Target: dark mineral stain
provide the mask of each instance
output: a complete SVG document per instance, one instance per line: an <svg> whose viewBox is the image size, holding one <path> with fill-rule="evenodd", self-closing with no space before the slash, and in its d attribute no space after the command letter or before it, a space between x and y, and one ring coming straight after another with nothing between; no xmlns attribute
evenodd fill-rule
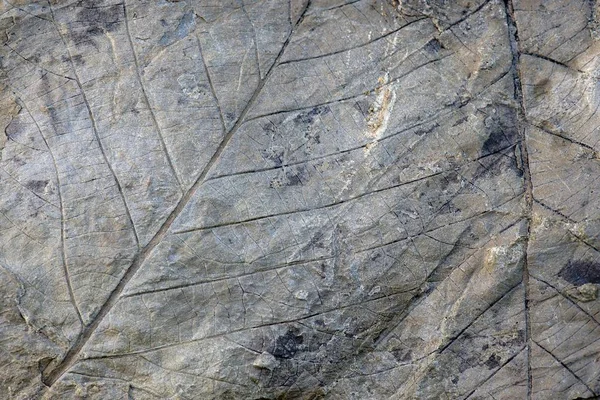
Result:
<svg viewBox="0 0 600 400"><path fill-rule="evenodd" d="M431 126L427 128L423 128L415 130L414 133L414 134L418 136L422 136L426 134L430 133L436 129L439 125L440 124L436 123Z"/></svg>
<svg viewBox="0 0 600 400"><path fill-rule="evenodd" d="M510 339L502 342L500 344L505 347L508 346L520 346L526 343L526 334L525 330L518 330L517 333L516 337Z"/></svg>
<svg viewBox="0 0 600 400"><path fill-rule="evenodd" d="M580 261L571 261L560 271L558 275L565 280L577 286L589 283L600 284L600 263Z"/></svg>
<svg viewBox="0 0 600 400"><path fill-rule="evenodd" d="M307 171L304 169L297 169L295 170L290 170L286 171L286 186L299 186L303 184L303 182L307 181L308 179Z"/></svg>
<svg viewBox="0 0 600 400"><path fill-rule="evenodd" d="M397 349L392 351L392 353L394 357L398 362L403 363L408 362L412 360L412 351L413 350L404 348L402 349Z"/></svg>
<svg viewBox="0 0 600 400"><path fill-rule="evenodd" d="M424 46L425 50L431 53L436 53L445 48L441 42L437 39L435 38L431 40Z"/></svg>
<svg viewBox="0 0 600 400"><path fill-rule="evenodd" d="M455 127L463 123L468 121L468 117L465 116L461 118L456 121L452 126L453 127Z"/></svg>
<svg viewBox="0 0 600 400"><path fill-rule="evenodd" d="M16 156L12 158L11 161L16 164L16 165L20 167L26 165L26 162L24 160L17 156Z"/></svg>
<svg viewBox="0 0 600 400"><path fill-rule="evenodd" d="M502 105L487 109L486 112L488 116L485 121L487 137L486 141L482 145L481 153L484 155L494 153L513 144L517 141L518 133L516 122L517 118L516 109Z"/></svg>
<svg viewBox="0 0 600 400"><path fill-rule="evenodd" d="M236 120L236 114L233 112L227 112L225 115L225 116L228 121L232 121Z"/></svg>
<svg viewBox="0 0 600 400"><path fill-rule="evenodd" d="M47 180L33 180L28 182L25 186L29 189L35 192L40 192L44 190L44 189L47 185L49 181Z"/></svg>
<svg viewBox="0 0 600 400"><path fill-rule="evenodd" d="M295 168L285 169L278 174L278 177L271 180L269 186L273 188L287 186L300 186L307 182L309 178L308 170L302 167ZM276 159L272 159L276 164L282 161L278 158Z"/></svg>
<svg viewBox="0 0 600 400"><path fill-rule="evenodd" d="M38 54L33 54L28 57L28 60L32 62L37 64L41 62L41 56Z"/></svg>
<svg viewBox="0 0 600 400"><path fill-rule="evenodd" d="M273 347L271 354L277 358L290 359L298 352L299 346L303 343L303 339L302 335L298 335L291 331L288 331L287 333L277 338Z"/></svg>
<svg viewBox="0 0 600 400"><path fill-rule="evenodd" d="M320 275L324 278L326 273L327 265L325 263L321 263L319 267L320 271Z"/></svg>
<svg viewBox="0 0 600 400"><path fill-rule="evenodd" d="M51 122L50 127L58 134L57 130L57 126L61 126L61 118L58 113L56 109L52 104L54 103L50 96L46 94L45 99L46 106L44 111L47 113L50 118ZM41 76L41 85L42 93L52 93L55 89L50 85L50 81L47 73L43 73Z"/></svg>
<svg viewBox="0 0 600 400"><path fill-rule="evenodd" d="M501 357L497 356L496 354L492 354L484 364L491 370L496 368L500 366Z"/></svg>
<svg viewBox="0 0 600 400"><path fill-rule="evenodd" d="M507 171L512 171L518 176L523 176L523 171L521 167L522 163L518 162L515 145L518 141L518 133L516 125L516 113L512 108L501 106L499 110L505 109L504 113L499 111L487 117L485 122L488 135L487 139L483 144L480 152L482 156L479 160L481 164L476 171L474 181L502 176Z"/></svg>
<svg viewBox="0 0 600 400"><path fill-rule="evenodd" d="M262 126L263 131L271 133L275 133L277 131L277 127L273 122L269 121L270 122Z"/></svg>
<svg viewBox="0 0 600 400"><path fill-rule="evenodd" d="M74 55L70 58L66 56L67 55L61 57L61 60L66 63L71 61L69 60L72 60L75 65L80 66L85 65L85 62L82 56L83 55L78 54L76 55Z"/></svg>
<svg viewBox="0 0 600 400"><path fill-rule="evenodd" d="M103 32L111 32L117 29L119 24L121 23L121 19L124 15L122 4L116 4L108 6L101 6L98 1L90 0L86 0L79 3L81 8L78 14L77 22L78 21L88 26L88 33L93 34L99 34Z"/></svg>
<svg viewBox="0 0 600 400"><path fill-rule="evenodd" d="M313 235L307 247L312 248L316 247L317 248L322 248L322 249L326 247L324 243L323 244L324 234L321 232L317 232L317 233Z"/></svg>
<svg viewBox="0 0 600 400"><path fill-rule="evenodd" d="M460 183L460 178L459 174L455 171L451 171L440 179L439 184L441 190L446 190L449 186L454 185L456 185Z"/></svg>
<svg viewBox="0 0 600 400"><path fill-rule="evenodd" d="M299 114L294 118L294 122L301 124L311 124L317 116L329 113L332 110L327 106L318 106L309 111Z"/></svg>
<svg viewBox="0 0 600 400"><path fill-rule="evenodd" d="M547 77L534 85L534 90L533 88L534 95L535 97L539 97L543 95L547 92L548 92L551 85L550 81Z"/></svg>
<svg viewBox="0 0 600 400"><path fill-rule="evenodd" d="M270 149L266 149L261 152L264 159L272 161L277 167L281 166L283 164L284 154L284 149L282 148L268 148Z"/></svg>
<svg viewBox="0 0 600 400"><path fill-rule="evenodd" d="M310 131L312 130L308 129L304 136L308 143L315 144L320 144L321 142L319 133L312 132Z"/></svg>
<svg viewBox="0 0 600 400"><path fill-rule="evenodd" d="M458 364L458 369L461 374L472 367L472 365L470 364L473 360L473 357L469 357L468 359L463 359L461 358Z"/></svg>
<svg viewBox="0 0 600 400"><path fill-rule="evenodd" d="M103 34L107 32L113 32L119 27L124 17L124 9L122 4L116 4L107 6L102 5L102 1L90 0L81 0L78 4L79 10L76 17L77 25L81 25L83 29L79 27L72 29L74 41L81 44L90 44L94 45L92 38Z"/></svg>
<svg viewBox="0 0 600 400"><path fill-rule="evenodd" d="M288 400L297 399L316 400L320 400L325 398L325 393L322 388L319 387L308 390L302 390L293 386L291 386L286 389L284 393L278 394L275 398L271 397L268 399L277 400ZM299 376L295 376L292 381L299 379ZM289 380L285 383L289 386Z"/></svg>
<svg viewBox="0 0 600 400"><path fill-rule="evenodd" d="M354 108L358 110L366 119L370 105L371 104L367 101L363 99L364 100L360 100L354 103Z"/></svg>

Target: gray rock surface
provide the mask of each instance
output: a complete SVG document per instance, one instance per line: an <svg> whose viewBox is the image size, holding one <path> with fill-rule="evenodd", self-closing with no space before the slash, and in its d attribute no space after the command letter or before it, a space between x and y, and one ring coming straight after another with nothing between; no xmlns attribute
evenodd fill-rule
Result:
<svg viewBox="0 0 600 400"><path fill-rule="evenodd" d="M600 160L600 84L600 6L589 0L181 0L4 0L0 2L0 316L0 399L585 399L600 396Z"/></svg>

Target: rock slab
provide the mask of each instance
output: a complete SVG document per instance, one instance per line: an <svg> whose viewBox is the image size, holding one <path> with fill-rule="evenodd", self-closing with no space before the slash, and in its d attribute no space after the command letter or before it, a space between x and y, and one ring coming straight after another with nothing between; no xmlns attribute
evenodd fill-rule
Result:
<svg viewBox="0 0 600 400"><path fill-rule="evenodd" d="M588 0L180 0L3 0L0 4L0 382L1 399L590 399L600 396L600 156L600 40L600 5Z"/></svg>

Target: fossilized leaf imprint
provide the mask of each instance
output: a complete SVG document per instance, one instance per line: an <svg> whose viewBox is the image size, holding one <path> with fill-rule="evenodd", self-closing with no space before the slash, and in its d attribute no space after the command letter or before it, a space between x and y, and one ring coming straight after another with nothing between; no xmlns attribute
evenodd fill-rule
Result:
<svg viewBox="0 0 600 400"><path fill-rule="evenodd" d="M12 399L124 398L137 399L440 399L590 399L600 394L600 227L599 176L598 10L594 1L254 0L91 0L61 1L5 0L1 3L0 100L0 397Z"/></svg>

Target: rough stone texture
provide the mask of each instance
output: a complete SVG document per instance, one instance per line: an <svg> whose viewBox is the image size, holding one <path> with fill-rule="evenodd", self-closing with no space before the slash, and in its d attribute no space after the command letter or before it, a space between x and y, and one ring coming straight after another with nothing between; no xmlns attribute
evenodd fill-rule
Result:
<svg viewBox="0 0 600 400"><path fill-rule="evenodd" d="M590 0L348 0L90 0L62 1L4 0L0 2L0 294L0 399L574 399L600 396L600 157L600 85L600 7Z"/></svg>

